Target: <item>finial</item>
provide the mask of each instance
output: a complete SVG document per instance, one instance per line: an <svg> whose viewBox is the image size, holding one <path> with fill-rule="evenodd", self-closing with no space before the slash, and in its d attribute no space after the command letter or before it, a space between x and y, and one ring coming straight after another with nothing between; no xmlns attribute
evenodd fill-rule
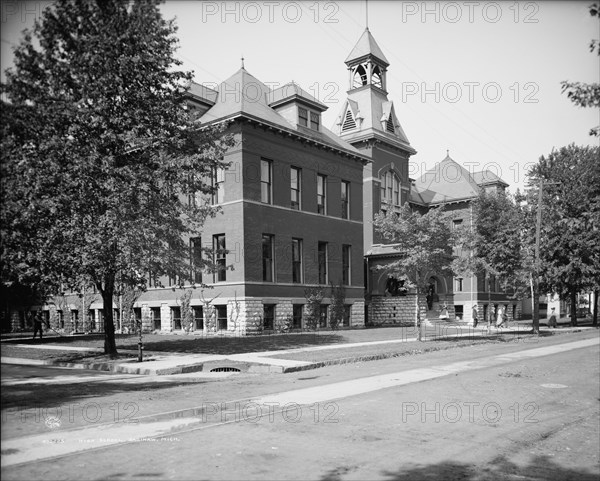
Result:
<svg viewBox="0 0 600 481"><path fill-rule="evenodd" d="M245 69L244 64L244 58L242 54L241 61L241 68L244 69Z"/></svg>
<svg viewBox="0 0 600 481"><path fill-rule="evenodd" d="M366 30L368 30L368 0L365 0L366 14Z"/></svg>
<svg viewBox="0 0 600 481"><path fill-rule="evenodd" d="M447 157L449 157L449 149L447 149Z"/></svg>

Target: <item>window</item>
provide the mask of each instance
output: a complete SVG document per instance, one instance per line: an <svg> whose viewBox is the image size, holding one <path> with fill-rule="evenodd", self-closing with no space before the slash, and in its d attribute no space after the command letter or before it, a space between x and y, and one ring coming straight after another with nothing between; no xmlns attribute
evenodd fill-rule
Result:
<svg viewBox="0 0 600 481"><path fill-rule="evenodd" d="M291 183L291 208L296 210L300 210L301 194L301 170L295 167L291 167L290 173Z"/></svg>
<svg viewBox="0 0 600 481"><path fill-rule="evenodd" d="M193 306L194 327L195 330L203 330L204 326L203 319L203 310L202 306Z"/></svg>
<svg viewBox="0 0 600 481"><path fill-rule="evenodd" d="M261 202L269 204L273 203L272 202L272 162L265 159L261 159Z"/></svg>
<svg viewBox="0 0 600 481"><path fill-rule="evenodd" d="M265 304L263 307L263 330L274 330L275 312L275 304Z"/></svg>
<svg viewBox="0 0 600 481"><path fill-rule="evenodd" d="M350 273L351 273L350 267L351 263L351 246L343 244L342 247L342 284L347 286L350 285L351 279Z"/></svg>
<svg viewBox="0 0 600 481"><path fill-rule="evenodd" d="M152 326L154 330L161 330L161 316L160 307L151 307L151 312Z"/></svg>
<svg viewBox="0 0 600 481"><path fill-rule="evenodd" d="M220 330L227 330L228 326L227 313L227 306L225 305L217 305L215 306L217 321L217 329Z"/></svg>
<svg viewBox="0 0 600 481"><path fill-rule="evenodd" d="M456 321L457 320L463 320L464 316L464 306L462 305L454 305Z"/></svg>
<svg viewBox="0 0 600 481"><path fill-rule="evenodd" d="M307 109L300 107L298 109L299 120L299 124L306 127L308 126L308 113Z"/></svg>
<svg viewBox="0 0 600 481"><path fill-rule="evenodd" d="M181 316L181 311L180 307L171 307L171 317L172 325L174 330L180 330L182 329Z"/></svg>
<svg viewBox="0 0 600 481"><path fill-rule="evenodd" d="M349 209L350 184L350 183L346 181L341 181L341 217L344 219L348 219L350 214Z"/></svg>
<svg viewBox="0 0 600 481"><path fill-rule="evenodd" d="M381 202L383 202L399 206L401 201L400 196L400 180L396 174L391 171L387 171L381 178Z"/></svg>
<svg viewBox="0 0 600 481"><path fill-rule="evenodd" d="M201 237L195 237L190 239L190 257L191 277L194 283L202 284L202 256Z"/></svg>
<svg viewBox="0 0 600 481"><path fill-rule="evenodd" d="M212 205L223 203L224 199L224 169L217 168L213 171L212 180L212 186L213 190L212 197Z"/></svg>
<svg viewBox="0 0 600 481"><path fill-rule="evenodd" d="M365 68L361 65L359 65L356 69L354 74L353 81L353 87L356 88L366 85L367 85L367 74Z"/></svg>
<svg viewBox="0 0 600 481"><path fill-rule="evenodd" d="M292 328L295 329L301 329L302 327L303 307L305 307L301 304L293 304L293 319Z"/></svg>
<svg viewBox="0 0 600 481"><path fill-rule="evenodd" d="M326 176L317 173L317 212L320 214L326 214Z"/></svg>
<svg viewBox="0 0 600 481"><path fill-rule="evenodd" d="M350 326L351 314L351 307L353 307L349 304L345 304L347 305L344 305L344 313L342 323L343 326L348 327Z"/></svg>
<svg viewBox="0 0 600 481"><path fill-rule="evenodd" d="M302 251L302 240L294 238L292 240L292 283L302 283L303 281Z"/></svg>
<svg viewBox="0 0 600 481"><path fill-rule="evenodd" d="M326 328L328 323L328 310L329 306L327 305L321 305L320 308L320 312L319 327L324 328Z"/></svg>
<svg viewBox="0 0 600 481"><path fill-rule="evenodd" d="M454 219L452 222L452 229L457 229L461 227L463 223L463 219Z"/></svg>
<svg viewBox="0 0 600 481"><path fill-rule="evenodd" d="M327 275L327 242L318 242L318 284L327 284L328 280Z"/></svg>
<svg viewBox="0 0 600 481"><path fill-rule="evenodd" d="M463 290L463 278L455 278L455 291L458 292L462 292Z"/></svg>
<svg viewBox="0 0 600 481"><path fill-rule="evenodd" d="M272 235L264 234L262 236L262 254L263 262L262 266L263 274L263 281L268 282L274 282L274 267L273 244L274 244Z"/></svg>
<svg viewBox="0 0 600 481"><path fill-rule="evenodd" d="M226 281L226 248L225 235L223 234L213 235L213 252L216 271L213 275L213 282L221 282Z"/></svg>
<svg viewBox="0 0 600 481"><path fill-rule="evenodd" d="M310 125L311 129L319 131L319 124L320 123L319 114L317 113L311 112L310 115L310 120L311 124Z"/></svg>
<svg viewBox="0 0 600 481"><path fill-rule="evenodd" d="M382 81L382 77L380 69L378 66L374 66L372 73L372 77L371 81L374 86L381 88L383 88Z"/></svg>

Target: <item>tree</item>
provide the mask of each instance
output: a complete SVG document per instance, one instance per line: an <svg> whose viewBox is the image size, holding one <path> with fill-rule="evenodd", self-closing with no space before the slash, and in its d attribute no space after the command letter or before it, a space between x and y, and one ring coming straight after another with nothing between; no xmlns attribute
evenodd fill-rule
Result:
<svg viewBox="0 0 600 481"><path fill-rule="evenodd" d="M499 280L504 290L512 291L512 297L519 298L524 296L528 288L532 289L533 315L533 333L539 333L539 307L535 268L535 223L530 206L522 205L522 197L519 193L513 197L506 193L488 193L482 190L478 196L472 203L472 225L463 227L457 234L457 244L465 253L455 259L454 268L458 272L478 275L482 273L489 279L492 275Z"/></svg>
<svg viewBox="0 0 600 481"><path fill-rule="evenodd" d="M576 105L580 107L591 107L600 108L600 84L596 83L588 84L580 82L573 82L563 81L561 84L562 93L566 92L569 99ZM600 9L598 3L594 3L589 6L590 16L597 17L600 23ZM596 39L592 39L589 46L592 53L597 49L600 56L600 40ZM590 130L590 135L595 136L600 136L600 126L596 126Z"/></svg>
<svg viewBox="0 0 600 481"><path fill-rule="evenodd" d="M577 324L577 294L584 290L593 290L597 292L600 287L600 164L600 147L580 147L573 144L553 151L547 156L542 156L529 172L529 176L544 184L541 212L543 217L541 243L541 273L544 289L558 294L562 297L570 299L572 324ZM528 201L537 208L537 197L535 196Z"/></svg>
<svg viewBox="0 0 600 481"><path fill-rule="evenodd" d="M177 44L175 22L163 20L156 1L102 1L60 0L47 9L15 49L15 68L8 70L1 92L7 100L2 112L2 278L28 280L49 286L63 285L75 289L90 279L102 296L104 307L105 353L116 356L113 317L114 285L145 286L147 276L178 275L182 281L189 277L189 260L185 236L196 231L207 217L217 212L209 206L187 201L197 193L208 195L214 191L207 180L217 168L224 168L223 155L233 141L230 136L222 136L225 126L199 129L185 107L185 91L192 75L178 69L181 63L173 57Z"/></svg>
<svg viewBox="0 0 600 481"><path fill-rule="evenodd" d="M419 328L419 339L421 338L420 325L420 296L427 293L429 277L436 275L448 275L452 273L453 247L453 235L449 224L448 217L442 208L433 208L423 215L411 210L408 204L404 204L398 213L390 212L376 214L374 222L375 228L389 242L395 244L402 254L399 259L385 266L396 277L404 277L408 281L405 285L416 289L415 304L415 326Z"/></svg>

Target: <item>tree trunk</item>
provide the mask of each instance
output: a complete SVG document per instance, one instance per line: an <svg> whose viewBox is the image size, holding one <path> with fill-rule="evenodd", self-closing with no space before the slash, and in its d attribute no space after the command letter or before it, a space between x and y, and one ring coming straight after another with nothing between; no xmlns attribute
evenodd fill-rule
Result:
<svg viewBox="0 0 600 481"><path fill-rule="evenodd" d="M101 290L103 300L104 318L104 329L105 333L104 348L104 353L109 355L112 360L117 357L117 351L115 339L115 328L113 318L113 307L114 283L112 279L106 279L105 284Z"/></svg>
<svg viewBox="0 0 600 481"><path fill-rule="evenodd" d="M571 326L577 326L577 297L578 293L576 289L572 288L570 292L570 301L571 311L570 315L571 319Z"/></svg>
<svg viewBox="0 0 600 481"><path fill-rule="evenodd" d="M594 295L593 308L592 306L593 312L593 326L596 327L598 326L598 297L600 293L600 289L595 289L594 291Z"/></svg>
<svg viewBox="0 0 600 481"><path fill-rule="evenodd" d="M533 277L531 277L532 303L532 318L533 334L539 334L539 298L540 294L539 289L539 283L537 279L534 282Z"/></svg>
<svg viewBox="0 0 600 481"><path fill-rule="evenodd" d="M419 295L418 288L416 290L415 297L416 309L415 326L417 330L417 337L420 342L422 339L421 329L422 321L420 317Z"/></svg>

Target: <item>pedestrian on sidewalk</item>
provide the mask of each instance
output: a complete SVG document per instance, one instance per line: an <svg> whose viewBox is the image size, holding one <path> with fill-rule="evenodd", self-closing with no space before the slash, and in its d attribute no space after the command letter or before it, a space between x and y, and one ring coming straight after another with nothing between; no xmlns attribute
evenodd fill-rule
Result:
<svg viewBox="0 0 600 481"><path fill-rule="evenodd" d="M478 308L477 304L474 304L472 311L473 326L474 328L477 326L478 322Z"/></svg>
<svg viewBox="0 0 600 481"><path fill-rule="evenodd" d="M504 324L505 324L507 320L507 316L505 312L505 306L501 305L498 309L497 316L496 327L499 328Z"/></svg>
<svg viewBox="0 0 600 481"><path fill-rule="evenodd" d="M40 341L43 337L43 326L42 319L40 311L38 311L35 315L33 323L34 327L33 339L37 338L36 337L37 332L39 331L40 335Z"/></svg>
<svg viewBox="0 0 600 481"><path fill-rule="evenodd" d="M548 327L551 328L557 328L557 321L555 311L555 307L551 308L551 314L548 321Z"/></svg>

